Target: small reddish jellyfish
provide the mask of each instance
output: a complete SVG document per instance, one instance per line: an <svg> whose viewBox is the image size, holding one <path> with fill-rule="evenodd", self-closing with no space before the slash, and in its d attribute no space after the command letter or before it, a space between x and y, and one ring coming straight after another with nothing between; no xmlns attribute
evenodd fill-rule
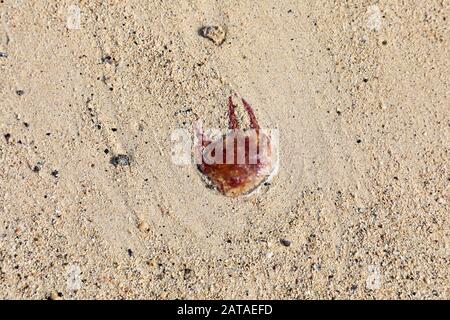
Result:
<svg viewBox="0 0 450 320"><path fill-rule="evenodd" d="M205 176L210 185L226 196L235 197L242 195L248 195L257 189L260 185L269 181L276 172L277 162L277 157L275 145L271 135L267 130L261 129L252 108L245 99L241 99L245 110L249 116L250 122L250 128L246 129L241 129L235 112L236 106L233 102L232 96L229 96L228 103L229 131L218 139L213 141L203 133L202 127L197 125L195 129L197 137L199 141L196 146L196 157L199 171Z"/></svg>

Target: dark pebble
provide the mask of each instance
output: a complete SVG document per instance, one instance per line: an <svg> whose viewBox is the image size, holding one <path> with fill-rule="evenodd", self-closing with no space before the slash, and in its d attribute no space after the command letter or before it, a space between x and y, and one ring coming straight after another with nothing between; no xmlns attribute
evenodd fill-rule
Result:
<svg viewBox="0 0 450 320"><path fill-rule="evenodd" d="M107 55L107 56L102 57L101 62L102 60L102 63L112 64L113 60L114 60L111 56Z"/></svg>
<svg viewBox="0 0 450 320"><path fill-rule="evenodd" d="M130 249L127 250L129 256L132 257L134 254L132 250Z"/></svg>
<svg viewBox="0 0 450 320"><path fill-rule="evenodd" d="M129 156L123 154L119 154L114 156L111 158L111 164L112 164L117 167L118 166L129 166L130 164L130 160Z"/></svg>
<svg viewBox="0 0 450 320"><path fill-rule="evenodd" d="M184 271L184 279L187 280L190 278L193 273L193 270L188 268L185 268Z"/></svg>
<svg viewBox="0 0 450 320"><path fill-rule="evenodd" d="M16 94L19 96L25 95L23 94L26 93L22 90L16 90Z"/></svg>
<svg viewBox="0 0 450 320"><path fill-rule="evenodd" d="M286 239L281 239L280 242L283 246L288 247L291 245L291 241L290 241Z"/></svg>
<svg viewBox="0 0 450 320"><path fill-rule="evenodd" d="M53 170L51 173L52 176L56 178L59 178L59 171L57 170Z"/></svg>
<svg viewBox="0 0 450 320"><path fill-rule="evenodd" d="M3 58L7 58L8 56L9 55L5 52L0 52L0 57Z"/></svg>
<svg viewBox="0 0 450 320"><path fill-rule="evenodd" d="M42 169L43 164L42 162L38 162L33 168L32 170L37 173L38 172Z"/></svg>
<svg viewBox="0 0 450 320"><path fill-rule="evenodd" d="M8 134L4 134L4 137L7 143L9 143L10 137L11 139L11 134L7 133Z"/></svg>
<svg viewBox="0 0 450 320"><path fill-rule="evenodd" d="M184 270L185 275L186 274L190 274L192 271L192 269L186 268Z"/></svg>

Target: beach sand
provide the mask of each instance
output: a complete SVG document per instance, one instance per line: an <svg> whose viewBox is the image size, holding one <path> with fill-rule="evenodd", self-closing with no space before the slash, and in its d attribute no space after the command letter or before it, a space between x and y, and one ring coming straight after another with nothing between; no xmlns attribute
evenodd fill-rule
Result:
<svg viewBox="0 0 450 320"><path fill-rule="evenodd" d="M2 1L0 5L0 270L0 297L10 299L369 299L449 299L449 108L448 89L450 64L448 16L450 5L448 1L298 1L243 0L123 1ZM261 126L279 130L279 171L271 182L247 197L229 198L206 186L195 165L178 165L172 162L172 133L179 128L192 131L193 123L200 118L207 128L227 127L227 98L234 92L246 98L254 109ZM202 36L201 27L220 26L227 34L221 45ZM113 157L126 154L121 163L113 165ZM239 118L246 124L245 114L240 107Z"/></svg>

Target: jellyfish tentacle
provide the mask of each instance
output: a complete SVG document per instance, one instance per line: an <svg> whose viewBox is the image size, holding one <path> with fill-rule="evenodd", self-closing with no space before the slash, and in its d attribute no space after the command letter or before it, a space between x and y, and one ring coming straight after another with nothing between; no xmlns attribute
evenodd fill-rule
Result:
<svg viewBox="0 0 450 320"><path fill-rule="evenodd" d="M242 98L242 101L245 109L249 116L250 120L250 127L253 129L259 130L260 128L257 120L252 108L246 100Z"/></svg>
<svg viewBox="0 0 450 320"><path fill-rule="evenodd" d="M228 100L228 107L229 125L229 129L236 130L234 129L239 129L239 124L235 111L236 105L234 105L232 100L232 96L230 96Z"/></svg>

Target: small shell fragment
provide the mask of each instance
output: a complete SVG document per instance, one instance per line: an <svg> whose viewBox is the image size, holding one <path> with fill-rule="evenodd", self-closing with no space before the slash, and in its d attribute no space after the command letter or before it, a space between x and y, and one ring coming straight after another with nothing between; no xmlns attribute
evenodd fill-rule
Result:
<svg viewBox="0 0 450 320"><path fill-rule="evenodd" d="M201 35L206 38L211 40L215 45L220 46L225 40L226 36L226 32L224 28L220 26L206 26L208 27L203 27L201 30Z"/></svg>

